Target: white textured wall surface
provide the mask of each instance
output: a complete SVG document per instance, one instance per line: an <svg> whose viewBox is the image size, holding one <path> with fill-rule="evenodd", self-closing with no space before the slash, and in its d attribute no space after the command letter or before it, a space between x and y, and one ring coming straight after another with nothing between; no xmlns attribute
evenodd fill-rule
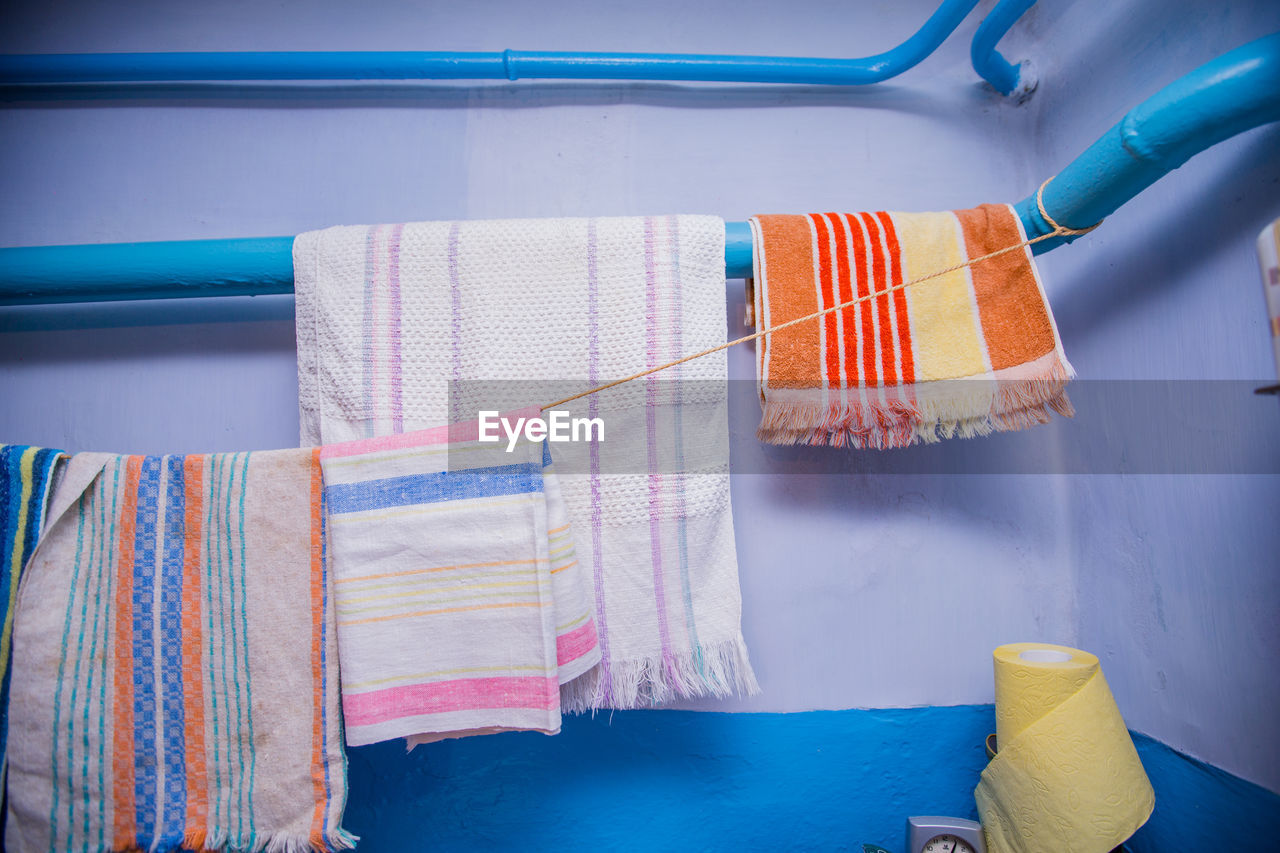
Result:
<svg viewBox="0 0 1280 853"><path fill-rule="evenodd" d="M1266 3L1042 3L1005 40L1006 55L1035 59L1042 85L1027 105L1014 105L984 89L967 63L977 15L920 67L880 87L846 91L760 86L558 83L330 87L302 94L276 86L252 87L244 98L214 91L119 100L0 104L0 246L293 234L329 224L521 216L711 213L736 221L753 214L838 209L936 210L1022 198L1151 91L1217 54L1280 26L1280 7ZM1233 772L1280 791L1280 631L1277 627L1280 485L1276 476L868 473L866 456L769 453L754 442L755 409L735 408L731 429L736 476L733 485L747 636L764 691L758 698L694 707L769 711L990 702L990 649L1004 642L1041 639L1097 651L1130 726ZM197 4L8 3L0 13L2 52L219 50L596 49L852 56L875 53L907 36L934 7L929 2L580 2L552 4L212 2ZM297 442L296 370L289 296L170 304L0 312L0 440L86 450L163 453L283 447ZM1269 379L1273 373L1252 242L1261 225L1280 214L1280 127L1249 132L1199 157L1123 209L1098 233L1043 257L1042 268L1068 354L1083 378ZM948 445L968 470L994 469L1015 444L990 438ZM744 347L730 353L732 376L750 379L754 356ZM741 334L742 288L730 285L730 334ZM1275 464L1276 448L1264 440L1242 450ZM1057 426L1031 447L1052 457ZM1264 400L1257 415L1280 427L1280 411Z"/></svg>
<svg viewBox="0 0 1280 853"><path fill-rule="evenodd" d="M1280 476L1268 475L1066 477L1070 513L1059 521L1076 578L1074 617L1080 646L1096 652L1130 726L1277 791L1280 785L1280 638L1276 617L1280 604ZM1045 254L1041 265L1070 357L1081 377L1112 379L1275 380L1254 241L1265 224L1280 216L1280 126L1273 125L1234 138L1196 157L1115 213L1104 227L1075 246ZM1029 139L1046 176L1061 167L1136 103L1173 79L1237 45L1280 29L1280 3L1043 4L1035 29L1046 86L1036 99L1038 126ZM1236 449L1273 473L1280 443L1280 414L1275 398L1256 397L1247 411L1268 429ZM1174 421L1195 419L1204 386L1188 382L1186 408ZM1187 452L1212 452L1192 443Z"/></svg>

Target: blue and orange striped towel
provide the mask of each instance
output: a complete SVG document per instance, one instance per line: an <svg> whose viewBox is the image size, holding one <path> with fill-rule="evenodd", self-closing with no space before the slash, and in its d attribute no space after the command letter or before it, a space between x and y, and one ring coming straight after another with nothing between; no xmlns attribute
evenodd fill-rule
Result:
<svg viewBox="0 0 1280 853"><path fill-rule="evenodd" d="M479 442L478 424L474 422L328 446L321 449L335 578L335 597L347 744L359 745L403 737L412 745L437 739L512 730L560 731L560 687L591 669L601 658L585 580L546 443L522 440L513 447ZM535 408L503 416L508 419L539 415Z"/></svg>
<svg viewBox="0 0 1280 853"><path fill-rule="evenodd" d="M350 848L356 840L339 827L346 796L345 758L341 739L336 645L324 535L319 451L308 449L200 456L123 456L78 453L69 460L51 496L45 533L26 571L18 596L10 704L9 806L5 842L7 850L332 850Z"/></svg>
<svg viewBox="0 0 1280 853"><path fill-rule="evenodd" d="M3 615L3 626L0 635L0 785L6 760L10 651L15 606L22 571L35 548L42 530L49 491L56 465L63 455L60 451L29 446L0 444L0 611Z"/></svg>

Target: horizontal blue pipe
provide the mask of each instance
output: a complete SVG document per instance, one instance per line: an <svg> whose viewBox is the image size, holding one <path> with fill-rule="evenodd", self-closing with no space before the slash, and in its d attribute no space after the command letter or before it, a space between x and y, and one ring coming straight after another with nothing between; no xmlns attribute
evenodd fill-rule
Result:
<svg viewBox="0 0 1280 853"><path fill-rule="evenodd" d="M1280 119L1280 32L1252 41L1209 62L1162 89L1130 111L1089 148L1060 171L1045 190L1043 200L1047 210L1060 224L1082 229L1100 221L1164 175L1182 165L1194 155L1238 133ZM1039 214L1034 193L1015 206L1031 238L1053 230ZM1033 249L1038 255L1074 238L1057 238L1036 244Z"/></svg>
<svg viewBox="0 0 1280 853"><path fill-rule="evenodd" d="M1219 57L1166 87L1131 111L1102 138L1061 171L1045 191L1044 202L1060 223L1080 228L1095 223L1198 152L1240 132L1280 118L1280 33L1261 38ZM286 293L292 289L291 236L234 240L212 240L0 249L0 305L128 300L198 296ZM751 274L751 235L745 222L726 224L726 276L734 279ZM1038 213L1034 194L1018 203L1017 211L1030 238L1052 230ZM1057 238L1034 245L1037 255L1065 242Z"/></svg>
<svg viewBox="0 0 1280 853"><path fill-rule="evenodd" d="M293 291L292 236L275 237L26 247L0 249L0 305L72 303L80 302L278 294ZM747 222L726 222L726 278L742 278L752 274L752 244Z"/></svg>
<svg viewBox="0 0 1280 853"><path fill-rule="evenodd" d="M875 56L853 59L718 55L525 51L480 52L224 52L67 54L57 55L10 55L0 57L0 86L187 81L427 79L529 79L534 78L628 80L706 81L832 85L861 85L879 82L900 74L929 56L958 26L979 0L944 0L919 30L897 47Z"/></svg>
<svg viewBox="0 0 1280 853"><path fill-rule="evenodd" d="M292 236L242 239L201 240L9 248L0 250L0 304L11 305L288 293L293 290Z"/></svg>
<svg viewBox="0 0 1280 853"><path fill-rule="evenodd" d="M745 222L726 222L725 264L726 268L726 278L734 279L751 277L753 273L753 241L749 225Z"/></svg>
<svg viewBox="0 0 1280 853"><path fill-rule="evenodd" d="M1017 88L1020 76L1020 69L1006 60L996 49L996 45L1018 19L1035 4L1036 0L1001 0L981 23L971 43L971 64L977 73L1003 95L1009 95Z"/></svg>

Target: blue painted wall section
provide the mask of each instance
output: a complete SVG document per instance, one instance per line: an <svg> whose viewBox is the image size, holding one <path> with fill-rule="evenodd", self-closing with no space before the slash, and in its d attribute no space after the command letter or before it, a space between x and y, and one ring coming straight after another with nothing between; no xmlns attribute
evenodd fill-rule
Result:
<svg viewBox="0 0 1280 853"><path fill-rule="evenodd" d="M560 737L520 733L442 742L405 754L403 741L350 750L350 797L345 826L361 837L360 851L403 851L411 838L430 850L861 850L861 842L874 842L898 853L908 813L937 813L976 818L972 789L986 761L982 740L995 724L991 705L934 708L815 712L782 714L634 711L566 719Z"/></svg>
<svg viewBox="0 0 1280 853"><path fill-rule="evenodd" d="M431 850L859 850L865 841L902 853L905 817L914 813L977 818L972 791L986 763L982 739L995 728L992 705L963 706L773 714L636 711L566 719L560 737L523 733L441 742L406 754L401 741L349 750L351 794L345 825L361 837L360 851ZM1182 754L1142 734L1133 737L1157 794L1154 818L1127 844L1132 853L1244 850L1259 839L1280 837L1280 796Z"/></svg>
<svg viewBox="0 0 1280 853"><path fill-rule="evenodd" d="M1127 845L1133 853L1166 853L1170 851L1234 851L1274 848L1280 838L1280 797L1268 790L1183 754L1145 735L1134 734L1135 745L1156 791L1156 807L1152 817Z"/></svg>

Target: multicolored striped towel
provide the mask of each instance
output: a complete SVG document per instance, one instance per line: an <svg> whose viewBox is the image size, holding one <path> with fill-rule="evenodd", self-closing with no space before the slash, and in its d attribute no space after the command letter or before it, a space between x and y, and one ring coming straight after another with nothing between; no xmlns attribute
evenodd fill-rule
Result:
<svg viewBox="0 0 1280 853"><path fill-rule="evenodd" d="M440 222L335 228L300 235L293 244L302 444L328 444L472 420L481 408L505 411L541 404L726 341L724 223L714 216ZM564 407L573 415L607 420L606 440L555 446L569 519L580 538L579 556L592 586L593 609L602 655L602 666L568 684L561 699L565 710L641 707L673 698L756 691L740 627L741 602L731 509L728 468L727 359L722 352Z"/></svg>
<svg viewBox="0 0 1280 853"><path fill-rule="evenodd" d="M1050 409L1069 416L1073 413L1064 389L1072 374L1028 246L767 335L758 349L758 384L764 411L759 436L768 443L890 448L947 437L980 435L1048 422ZM1020 221L1010 205L984 205L974 209L934 213L870 213L755 216L751 221L754 240L754 318L763 329L929 275L1026 240Z"/></svg>
<svg viewBox="0 0 1280 853"><path fill-rule="evenodd" d="M560 687L599 663L600 655L586 584L546 443L521 440L513 447L479 442L476 421L429 430L327 446L321 450L330 527L347 743L357 746L405 736L414 743L508 730L535 730L555 735L560 729ZM537 407L505 416L507 420L539 416Z"/></svg>
<svg viewBox="0 0 1280 853"><path fill-rule="evenodd" d="M27 446L0 444L0 610L3 614L3 626L0 635L0 786L3 785L8 730L7 715L10 673L9 669L14 613L22 571L35 548L43 528L48 495L56 464L64 456L60 451Z"/></svg>
<svg viewBox="0 0 1280 853"><path fill-rule="evenodd" d="M9 804L5 846L10 851L176 849L318 851L352 848L355 839L339 827L346 796L345 759L341 737L334 621L329 601L319 451L289 450L201 456L122 456L80 453L70 459L51 499L48 527L21 584L15 623L10 713Z"/></svg>

